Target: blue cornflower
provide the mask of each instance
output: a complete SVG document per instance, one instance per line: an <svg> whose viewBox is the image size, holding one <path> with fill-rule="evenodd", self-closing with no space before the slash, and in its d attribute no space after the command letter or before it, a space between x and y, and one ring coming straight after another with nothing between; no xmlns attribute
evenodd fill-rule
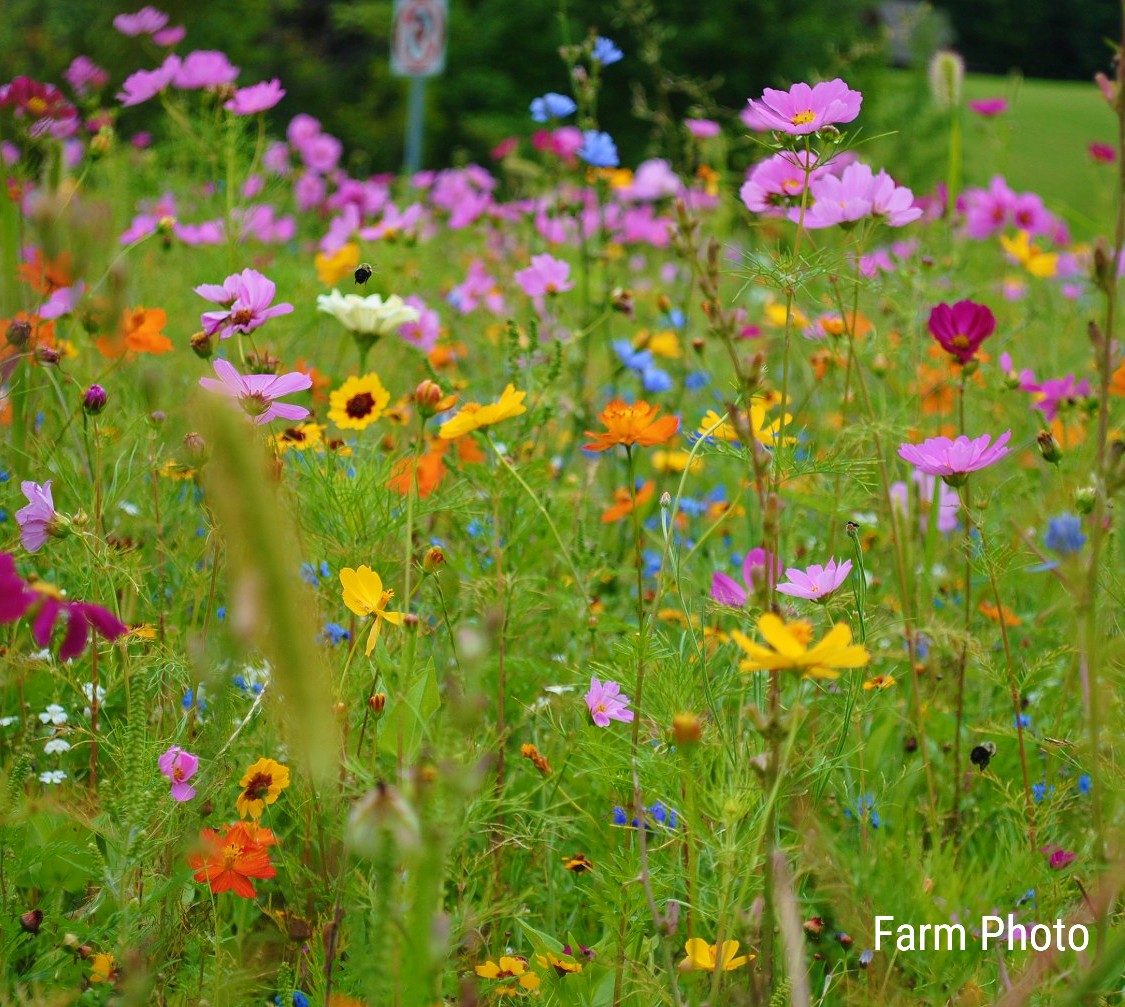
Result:
<svg viewBox="0 0 1125 1007"><path fill-rule="evenodd" d="M583 142L577 153L582 160L594 167L607 168L617 167L620 163L616 146L611 136L606 132L595 130L584 130L583 135Z"/></svg>
<svg viewBox="0 0 1125 1007"><path fill-rule="evenodd" d="M879 828L881 824L881 819L878 812L874 810L875 797L870 794L861 794L854 807L844 809L845 818L862 818L865 813L872 827Z"/></svg>
<svg viewBox="0 0 1125 1007"><path fill-rule="evenodd" d="M1065 513L1050 520L1045 540L1047 547L1060 555L1066 555L1074 553L1080 550L1086 542L1086 536L1082 531L1081 517Z"/></svg>
<svg viewBox="0 0 1125 1007"><path fill-rule="evenodd" d="M672 377L655 365L653 353L646 349L637 349L625 338L613 342L612 347L625 367L639 374L645 391L649 393L668 391L673 387Z"/></svg>
<svg viewBox="0 0 1125 1007"><path fill-rule="evenodd" d="M676 828L678 819L676 811L663 805L659 800L649 808L648 807L647 812L657 824L672 829Z"/></svg>
<svg viewBox="0 0 1125 1007"><path fill-rule="evenodd" d="M215 613L218 620L222 621L225 620L226 614L226 606L218 606Z"/></svg>
<svg viewBox="0 0 1125 1007"><path fill-rule="evenodd" d="M673 380L667 372L655 366L650 366L641 372L643 389L648 393L657 393L669 391L673 388Z"/></svg>
<svg viewBox="0 0 1125 1007"><path fill-rule="evenodd" d="M1018 906L1030 903L1032 908L1036 908L1036 890L1033 888L1027 890L1016 902L1016 906Z"/></svg>
<svg viewBox="0 0 1125 1007"><path fill-rule="evenodd" d="M324 627L322 633L323 638L332 645L337 645L351 638L349 630L339 624L332 622L328 622Z"/></svg>
<svg viewBox="0 0 1125 1007"><path fill-rule="evenodd" d="M699 517L705 515L709 507L709 503L705 500L698 500L688 497L682 497L679 502L679 510L691 517Z"/></svg>
<svg viewBox="0 0 1125 1007"><path fill-rule="evenodd" d="M302 580L314 587L318 584L317 568L312 564L307 562L303 562L300 567L300 575Z"/></svg>
<svg viewBox="0 0 1125 1007"><path fill-rule="evenodd" d="M711 379L708 373L700 371L688 373L685 379L685 385L688 390L693 391L698 391L705 387L709 384Z"/></svg>
<svg viewBox="0 0 1125 1007"><path fill-rule="evenodd" d="M683 329L686 325L687 321L686 316L682 309L678 307L673 307L668 312L660 321L661 325L677 329Z"/></svg>
<svg viewBox="0 0 1125 1007"><path fill-rule="evenodd" d="M310 1007L310 1002L306 994L300 991L294 991L292 994L292 1007ZM283 1007L283 1002L281 994L274 996L274 1004L278 1007Z"/></svg>
<svg viewBox="0 0 1125 1007"><path fill-rule="evenodd" d="M576 103L568 96L553 92L549 92L540 97L534 98L530 104L531 119L538 123L544 123L552 118L559 119L564 118L576 111Z"/></svg>
<svg viewBox="0 0 1125 1007"><path fill-rule="evenodd" d="M1019 716L1013 718L1013 726L1019 728L1029 728L1032 723L1032 719L1030 715L1024 714L1020 714Z"/></svg>
<svg viewBox="0 0 1125 1007"><path fill-rule="evenodd" d="M0 484L4 483L10 480L11 475L8 471L4 470L0 470Z"/></svg>
<svg viewBox="0 0 1125 1007"><path fill-rule="evenodd" d="M644 549L642 555L644 566L644 576L647 578L654 578L660 571L662 564L662 553L656 550Z"/></svg>
<svg viewBox="0 0 1125 1007"><path fill-rule="evenodd" d="M182 707L185 711L189 711L194 705L201 711L207 711L207 703L205 698L201 695L197 695L195 690L189 688L186 692L182 700Z"/></svg>
<svg viewBox="0 0 1125 1007"><path fill-rule="evenodd" d="M1052 784L1049 788L1045 782L1041 782L1032 785L1031 789L1034 802L1041 803L1046 797L1055 793L1055 788Z"/></svg>
<svg viewBox="0 0 1125 1007"><path fill-rule="evenodd" d="M1078 777L1077 784L1078 791L1082 794L1089 794L1092 789L1092 781L1089 774L1083 773Z"/></svg>
<svg viewBox="0 0 1125 1007"><path fill-rule="evenodd" d="M235 687L244 692L249 691L250 685L244 676L239 674L232 677L231 682Z"/></svg>
<svg viewBox="0 0 1125 1007"><path fill-rule="evenodd" d="M593 60L604 66L609 66L623 59L623 54L613 41L599 35L595 40L592 55Z"/></svg>

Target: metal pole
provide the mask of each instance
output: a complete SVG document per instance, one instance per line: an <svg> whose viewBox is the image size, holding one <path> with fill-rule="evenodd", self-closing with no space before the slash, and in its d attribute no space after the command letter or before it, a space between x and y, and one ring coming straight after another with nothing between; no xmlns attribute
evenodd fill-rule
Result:
<svg viewBox="0 0 1125 1007"><path fill-rule="evenodd" d="M405 174L412 174L420 170L422 162L424 116L425 106L425 92L426 78L422 76L411 76L406 128L404 162L403 166Z"/></svg>

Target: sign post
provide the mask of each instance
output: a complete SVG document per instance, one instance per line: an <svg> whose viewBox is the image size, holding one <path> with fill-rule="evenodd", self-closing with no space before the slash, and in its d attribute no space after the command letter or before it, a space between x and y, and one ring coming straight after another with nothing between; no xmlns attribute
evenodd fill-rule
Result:
<svg viewBox="0 0 1125 1007"><path fill-rule="evenodd" d="M422 162L426 78L438 75L444 70L447 34L448 0L395 0L392 33L391 69L393 74L410 78L410 87L405 138L404 171L409 174L419 170Z"/></svg>

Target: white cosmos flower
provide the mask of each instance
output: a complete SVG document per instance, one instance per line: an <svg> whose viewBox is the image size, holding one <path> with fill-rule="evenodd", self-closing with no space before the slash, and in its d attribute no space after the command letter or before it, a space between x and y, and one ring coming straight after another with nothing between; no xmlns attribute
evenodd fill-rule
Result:
<svg viewBox="0 0 1125 1007"><path fill-rule="evenodd" d="M391 295L385 301L378 293L364 297L354 294L342 295L336 288L330 294L317 296L318 311L332 315L350 331L361 334L380 336L389 334L405 323L419 321L420 315L416 309L406 304L399 295Z"/></svg>

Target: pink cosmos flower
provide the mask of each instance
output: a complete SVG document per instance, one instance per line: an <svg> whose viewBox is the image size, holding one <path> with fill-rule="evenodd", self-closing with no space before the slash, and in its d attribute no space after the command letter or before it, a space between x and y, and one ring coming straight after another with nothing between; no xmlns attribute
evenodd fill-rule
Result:
<svg viewBox="0 0 1125 1007"><path fill-rule="evenodd" d="M833 556L825 566L812 565L805 570L797 568L788 568L785 573L788 580L777 585L776 590L780 593L818 602L823 602L844 583L852 568L851 560L846 560L838 566Z"/></svg>
<svg viewBox="0 0 1125 1007"><path fill-rule="evenodd" d="M792 135L810 134L829 124L851 122L858 116L863 94L848 88L844 81L838 78L811 87L806 83L794 84L788 92L765 88L761 100L750 99L748 103L757 120L767 128Z"/></svg>
<svg viewBox="0 0 1125 1007"><path fill-rule="evenodd" d="M212 50L197 50L190 53L183 59L175 73L172 82L175 87L182 90L203 89L233 83L240 69L232 65L226 55L220 51Z"/></svg>
<svg viewBox="0 0 1125 1007"><path fill-rule="evenodd" d="M118 99L124 107L134 106L150 100L170 85L178 67L178 59L170 56L162 66L150 71L137 71L125 79L122 86L122 91L117 94Z"/></svg>
<svg viewBox="0 0 1125 1007"><path fill-rule="evenodd" d="M263 325L268 319L290 313L294 310L293 305L288 303L272 304L277 285L255 270L247 268L240 273L227 276L222 285L206 284L195 287L195 292L205 299L224 306L226 310L206 312L201 315L201 323L208 336L220 331L220 338L227 339L236 332L247 333Z"/></svg>
<svg viewBox="0 0 1125 1007"><path fill-rule="evenodd" d="M720 127L719 123L712 120L702 119L685 119L684 124L690 135L697 139L707 139L719 135L720 131Z"/></svg>
<svg viewBox="0 0 1125 1007"><path fill-rule="evenodd" d="M747 552L743 562L742 573L743 584L739 585L733 578L719 571L712 572L711 599L721 604L739 608L745 607L749 597L755 592L758 577L764 574L768 579L771 575L770 569L769 552L760 546ZM772 564L774 568L772 575L774 579L781 574L781 563L779 559Z"/></svg>
<svg viewBox="0 0 1125 1007"><path fill-rule="evenodd" d="M37 313L41 319L48 320L62 317L72 314L85 292L85 282L79 281L72 286L60 288L53 292Z"/></svg>
<svg viewBox="0 0 1125 1007"><path fill-rule="evenodd" d="M1070 865L1076 858L1076 853L1065 851L1062 847L1056 846L1047 846L1041 848L1041 852L1047 854L1049 866L1053 869L1058 870Z"/></svg>
<svg viewBox="0 0 1125 1007"><path fill-rule="evenodd" d="M570 267L569 263L554 258L548 254L541 254L531 257L531 267L515 272L515 278L525 294L536 299L572 289L575 284L569 279Z"/></svg>
<svg viewBox="0 0 1125 1007"><path fill-rule="evenodd" d="M1007 110L1008 104L1007 100L1003 98L989 98L985 99L972 100L968 102L968 107L973 111L982 117L989 118L995 117L1003 113Z"/></svg>
<svg viewBox="0 0 1125 1007"><path fill-rule="evenodd" d="M919 524L924 535L928 529L930 513L933 505L935 484L938 488L938 499L937 530L944 534L955 531L958 526L958 514L960 503L958 494L943 482L938 482L936 478L917 469L913 469L910 478L917 488ZM910 490L907 483L899 481L892 484L890 488L891 502L904 516L910 513Z"/></svg>
<svg viewBox="0 0 1125 1007"><path fill-rule="evenodd" d="M898 186L890 176L882 170L876 175L869 166L861 162L856 162L845 167L840 175L826 174L809 185L814 202L804 215L804 225L808 230L855 222L869 215L883 218L888 225L896 227L910 223L922 216L922 209L914 205L914 196L909 188ZM788 217L795 222L800 221L800 207L791 207Z"/></svg>
<svg viewBox="0 0 1125 1007"><path fill-rule="evenodd" d="M182 25L178 25L162 29L153 33L152 37L154 42L161 47L169 48L173 47L183 40L186 34L186 28Z"/></svg>
<svg viewBox="0 0 1125 1007"><path fill-rule="evenodd" d="M901 443L898 454L924 473L942 477L951 487L964 484L968 473L986 468L1010 452L1006 445L1012 436L1009 429L992 444L990 435L986 434L972 440L963 434L954 440L944 437L928 438L920 445Z"/></svg>
<svg viewBox="0 0 1125 1007"><path fill-rule="evenodd" d="M22 617L37 599L38 595L28 587L21 577L17 574L13 557L6 553L0 553L0 623L12 623Z"/></svg>
<svg viewBox="0 0 1125 1007"><path fill-rule="evenodd" d="M50 479L41 485L29 480L21 482L21 491L30 503L15 513L16 520L20 528L21 542L26 550L33 553L40 549L48 537L58 529L59 517L54 506Z"/></svg>
<svg viewBox="0 0 1125 1007"><path fill-rule="evenodd" d="M1016 195L1001 175L996 175L991 180L987 189L976 188L965 190L959 202L959 208L963 210L965 222L965 230L968 236L977 240L987 239L1006 226Z"/></svg>
<svg viewBox="0 0 1125 1007"><path fill-rule="evenodd" d="M419 316L416 321L407 322L400 326L398 333L402 339L424 352L429 353L437 343L440 337L440 317L437 311L428 307L423 300L415 295L410 295L403 300L405 304L417 310Z"/></svg>
<svg viewBox="0 0 1125 1007"><path fill-rule="evenodd" d="M187 752L178 746L173 746L158 758L159 771L171 781L171 797L178 802L188 801L196 795L196 790L186 782L194 776L200 763L198 757Z"/></svg>
<svg viewBox="0 0 1125 1007"><path fill-rule="evenodd" d="M951 305L942 302L932 308L927 324L930 333L945 350L964 364L972 360L983 342L995 332L996 320L991 310L985 305L968 300L963 300Z"/></svg>
<svg viewBox="0 0 1125 1007"><path fill-rule="evenodd" d="M243 410L256 424L261 425L278 418L295 421L304 419L310 412L307 408L277 401L283 396L308 389L313 383L307 374L296 372L279 375L262 374L242 375L226 360L218 359L213 362L213 368L219 379L204 377L199 380L200 385L236 401Z"/></svg>
<svg viewBox="0 0 1125 1007"><path fill-rule="evenodd" d="M335 137L326 133L319 133L297 148L303 162L310 170L323 174L328 174L336 168L343 151L342 143Z"/></svg>
<svg viewBox="0 0 1125 1007"><path fill-rule="evenodd" d="M740 197L747 208L753 212L780 215L788 208L798 203L805 186L807 167L810 181L819 180L832 170L826 165L816 166L816 155L805 151L782 151L754 165L740 191Z"/></svg>
<svg viewBox="0 0 1125 1007"><path fill-rule="evenodd" d="M151 34L164 28L168 21L168 15L150 6L146 6L132 14L119 14L113 20L113 27L122 34L130 37Z"/></svg>
<svg viewBox="0 0 1125 1007"><path fill-rule="evenodd" d="M1087 379L1077 380L1072 373L1063 377L1038 381L1031 369L1024 369L1017 377L1019 390L1033 394L1033 408L1040 410L1048 422L1055 420L1061 405L1074 406L1079 398L1091 395L1091 387ZM1009 354L1003 354L1000 359L1001 368L1007 373L1012 374L1011 360Z"/></svg>
<svg viewBox="0 0 1125 1007"><path fill-rule="evenodd" d="M1088 151L1093 160L1100 163L1113 163L1116 158L1116 152L1112 146L1101 143L1091 143L1088 148Z"/></svg>
<svg viewBox="0 0 1125 1007"><path fill-rule="evenodd" d="M252 115L273 108L287 93L281 86L278 78L236 90L234 97L224 104L224 108L237 115Z"/></svg>
<svg viewBox="0 0 1125 1007"><path fill-rule="evenodd" d="M78 96L84 96L91 91L100 90L109 80L108 72L83 55L75 57L63 75Z"/></svg>
<svg viewBox="0 0 1125 1007"><path fill-rule="evenodd" d="M33 638L40 647L47 647L50 643L54 627L60 616L64 617L66 632L57 655L61 661L67 661L82 654L88 644L91 627L107 640L112 641L128 631L128 627L107 610L95 604L77 601L66 601L47 596L34 620L32 630Z"/></svg>
<svg viewBox="0 0 1125 1007"><path fill-rule="evenodd" d="M612 719L628 724L634 720L634 712L628 709L629 698L621 694L621 686L613 681L602 682L592 676L590 689L584 697L595 724L600 727L608 727Z"/></svg>

